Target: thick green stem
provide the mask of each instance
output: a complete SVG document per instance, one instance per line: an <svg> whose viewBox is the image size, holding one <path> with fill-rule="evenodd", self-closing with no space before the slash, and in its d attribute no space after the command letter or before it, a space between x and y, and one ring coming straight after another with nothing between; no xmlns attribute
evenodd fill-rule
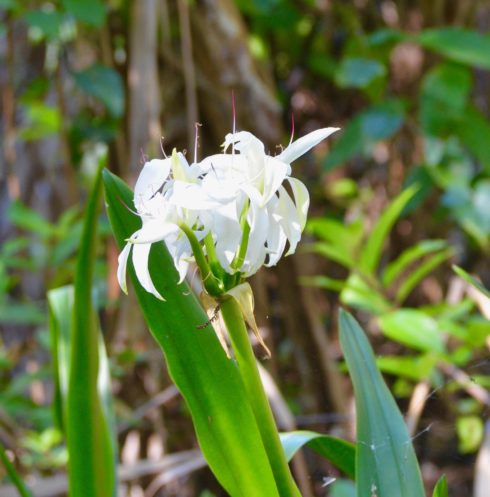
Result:
<svg viewBox="0 0 490 497"><path fill-rule="evenodd" d="M267 399L259 373L247 330L241 310L236 300L230 297L222 301L220 305L223 318L231 340L234 352L242 378L246 387L247 395L259 428L263 443L269 458L279 492L281 497L302 497L291 475L270 406Z"/></svg>

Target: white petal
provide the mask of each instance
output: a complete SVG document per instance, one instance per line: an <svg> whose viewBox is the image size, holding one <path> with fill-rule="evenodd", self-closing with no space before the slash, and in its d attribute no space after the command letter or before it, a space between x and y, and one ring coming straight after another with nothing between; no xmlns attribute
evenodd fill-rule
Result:
<svg viewBox="0 0 490 497"><path fill-rule="evenodd" d="M263 208L258 204L251 202L247 220L250 226L250 232L248 245L245 260L246 264L249 268L246 272L248 274L252 274L258 270L265 260L266 254L266 250L265 243L267 236L269 225L269 219L267 210Z"/></svg>
<svg viewBox="0 0 490 497"><path fill-rule="evenodd" d="M169 193L168 202L186 209L198 210L215 208L218 204L218 202L209 197L201 185L179 181L175 181L171 190Z"/></svg>
<svg viewBox="0 0 490 497"><path fill-rule="evenodd" d="M330 127L316 130L300 138L292 143L275 158L287 163L291 163L299 157L304 154L320 142L341 128Z"/></svg>
<svg viewBox="0 0 490 497"><path fill-rule="evenodd" d="M132 259L136 275L141 285L147 292L151 293L160 300L165 300L155 288L150 276L148 266L148 260L151 247L151 244L136 244L133 246Z"/></svg>
<svg viewBox="0 0 490 497"><path fill-rule="evenodd" d="M287 240L287 238L279 220L279 216L275 217L274 212L277 207L278 197L273 197L274 202L270 202L268 207L269 209L269 218L270 220L269 231L267 239L267 251L269 258L266 266L269 267L276 265L284 251Z"/></svg>
<svg viewBox="0 0 490 497"><path fill-rule="evenodd" d="M127 263L130 252L132 245L129 243L127 243L121 252L118 257L118 261L117 278L120 286L124 293L128 294L127 288L126 275L127 267Z"/></svg>
<svg viewBox="0 0 490 497"><path fill-rule="evenodd" d="M297 213L300 221L300 228L302 232L306 223L308 210L310 201L309 193L305 185L299 180L295 178L287 177L288 180L291 186L293 193L296 206Z"/></svg>
<svg viewBox="0 0 490 497"><path fill-rule="evenodd" d="M152 219L144 222L142 228L137 233L136 238L134 235L128 240L134 244L149 244L163 240L171 234L179 231L179 227L173 223L164 222L159 219Z"/></svg>
<svg viewBox="0 0 490 497"><path fill-rule="evenodd" d="M290 248L286 254L287 255L294 253L301 236L300 222L295 205L287 192L283 187L280 187L279 192L279 200L276 211L278 215L278 219L289 241Z"/></svg>
<svg viewBox="0 0 490 497"><path fill-rule="evenodd" d="M139 176L134 189L134 200L137 207L154 196L155 194L162 186L168 178L170 171L171 163L171 159L153 159L145 164Z"/></svg>
<svg viewBox="0 0 490 497"><path fill-rule="evenodd" d="M228 273L233 274L235 271L230 267L232 262L241 242L242 232L237 211L237 206L234 202L221 207L213 212L212 229L216 236L216 254L221 265Z"/></svg>
<svg viewBox="0 0 490 497"><path fill-rule="evenodd" d="M277 191L279 187L287 176L290 165L283 162L272 157L267 157L265 170L264 183L264 187L262 197L262 207L266 204Z"/></svg>

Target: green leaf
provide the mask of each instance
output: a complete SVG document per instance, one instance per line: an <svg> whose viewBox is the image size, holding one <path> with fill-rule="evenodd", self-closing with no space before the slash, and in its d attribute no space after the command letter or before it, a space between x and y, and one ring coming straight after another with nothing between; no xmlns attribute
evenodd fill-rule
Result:
<svg viewBox="0 0 490 497"><path fill-rule="evenodd" d="M335 78L336 82L340 87L347 88L351 87L356 88L365 88L368 86L375 80L386 75L386 69L384 65L377 61L372 59L356 58L345 58L342 61L335 74Z"/></svg>
<svg viewBox="0 0 490 497"><path fill-rule="evenodd" d="M43 238L49 238L55 231L55 227L50 223L36 211L25 206L19 201L15 201L10 204L7 214L10 221L16 226L29 232L35 233L39 235Z"/></svg>
<svg viewBox="0 0 490 497"><path fill-rule="evenodd" d="M395 298L398 303L403 302L417 285L431 272L438 266L454 255L454 251L451 247L430 257L416 268L413 272L408 275L400 286L396 294Z"/></svg>
<svg viewBox="0 0 490 497"><path fill-rule="evenodd" d="M391 309L391 304L371 285L362 277L356 273L352 273L347 279L340 295L341 302L348 306L363 310L375 315L386 313Z"/></svg>
<svg viewBox="0 0 490 497"><path fill-rule="evenodd" d="M35 38L41 39L45 38L51 41L56 40L60 35L60 29L63 22L63 15L60 13L55 11L33 10L29 10L23 17L29 27L39 32L39 36L37 33L34 34Z"/></svg>
<svg viewBox="0 0 490 497"><path fill-rule="evenodd" d="M445 352L444 338L443 334L439 328L436 320L421 311L413 309L401 309L385 314L379 318L379 325L384 334L389 338L414 349L441 354Z"/></svg>
<svg viewBox="0 0 490 497"><path fill-rule="evenodd" d="M472 286L489 298L490 298L490 291L486 288L475 278L469 274L464 270L460 267L456 265L453 265L452 268L455 273Z"/></svg>
<svg viewBox="0 0 490 497"><path fill-rule="evenodd" d="M363 235L363 222L360 220L346 224L335 219L327 218L313 218L307 222L306 231L323 240L329 243L331 250L335 250L341 254L348 255L349 260L353 260L356 252L361 242Z"/></svg>
<svg viewBox="0 0 490 497"><path fill-rule="evenodd" d="M470 152L479 160L484 167L487 173L490 173L490 142L488 138L490 135L490 125L487 118L475 107L470 105L466 108L459 121L456 125L454 131L461 141L462 144L467 147Z"/></svg>
<svg viewBox="0 0 490 497"><path fill-rule="evenodd" d="M383 272L382 280L385 287L389 287L409 266L419 259L429 254L445 249L448 245L445 240L424 240L404 250L400 256L392 262L386 266Z"/></svg>
<svg viewBox="0 0 490 497"><path fill-rule="evenodd" d="M368 274L374 275L378 266L382 253L385 241L391 229L396 221L400 216L404 208L417 191L417 185L408 188L398 195L385 210L380 218L375 225L366 243L360 259L360 269L364 272Z"/></svg>
<svg viewBox="0 0 490 497"><path fill-rule="evenodd" d="M352 316L341 309L340 314L340 342L353 383L356 403L357 419L356 481L358 497L370 497L374 492L377 497L425 497L424 488L414 450L404 420L389 390L375 365L375 356L363 331Z"/></svg>
<svg viewBox="0 0 490 497"><path fill-rule="evenodd" d="M200 329L209 319L186 283L178 285L178 277L171 258L163 244L154 244L151 251L149 263L154 285L168 301L162 302L145 291L134 276L132 265L128 262L128 267L140 305L151 332L164 352L170 374L183 396L190 410L200 445L209 465L222 485L232 497L248 497L252 495L267 497L278 497L278 491L253 413L247 399L244 386L234 362L228 359L218 340L215 332L211 326ZM119 247L123 246L126 239L140 227L140 220L131 213L126 206L133 207L131 190L119 179L105 170L104 175L105 191L109 217Z"/></svg>
<svg viewBox="0 0 490 497"><path fill-rule="evenodd" d="M54 289L47 293L49 313L50 345L52 357L53 376L54 384L54 400L53 405L57 426L63 431L65 431L66 415L66 401L68 392L69 374L69 368L71 351L70 342L70 329L72 324L72 320L74 292L74 287L71 285Z"/></svg>
<svg viewBox="0 0 490 497"><path fill-rule="evenodd" d="M386 356L378 357L376 361L378 368L384 373L390 374L403 377L417 381L428 378L436 363L436 358L430 354L415 357L403 356Z"/></svg>
<svg viewBox="0 0 490 497"><path fill-rule="evenodd" d="M401 127L405 118L405 110L402 100L392 99L379 104L374 105L358 115L343 129L339 137L334 143L331 150L323 164L325 170L331 170L341 165L350 159L360 154L369 155L374 144L381 140L387 139L393 136Z"/></svg>
<svg viewBox="0 0 490 497"><path fill-rule="evenodd" d="M317 242L307 247L307 249L322 256L348 268L353 268L355 265L355 261L353 257L348 253L347 253L340 248L328 242Z"/></svg>
<svg viewBox="0 0 490 497"><path fill-rule="evenodd" d="M448 497L448 488L447 479L445 475L442 475L437 482L433 492L432 497Z"/></svg>
<svg viewBox="0 0 490 497"><path fill-rule="evenodd" d="M299 278L302 285L309 286L331 290L338 292L342 291L346 283L342 280L336 279L321 275L308 277L308 276Z"/></svg>
<svg viewBox="0 0 490 497"><path fill-rule="evenodd" d="M432 29L424 31L415 37L416 41L425 47L438 53L454 61L486 69L490 69L490 36L485 34L481 34L475 31L456 27L447 27L443 28Z"/></svg>
<svg viewBox="0 0 490 497"><path fill-rule="evenodd" d="M33 102L25 105L26 117L26 123L19 131L19 138L28 141L39 140L55 134L59 133L61 126L61 117L59 108L47 105L42 102Z"/></svg>
<svg viewBox="0 0 490 497"><path fill-rule="evenodd" d="M10 460L5 451L5 448L0 440L0 461L3 465L9 477L14 485L17 489L21 497L33 497L33 496L29 489L16 470L15 467Z"/></svg>
<svg viewBox="0 0 490 497"><path fill-rule="evenodd" d="M110 497L116 492L115 455L109 424L98 390L99 376L102 364L100 357L100 334L95 312L92 303L92 283L96 256L97 222L101 198L101 172L99 168L85 213L83 233L78 256L75 279L74 302L71 329L71 344L68 386L68 393L66 401L66 430L69 455L69 485L71 497Z"/></svg>
<svg viewBox="0 0 490 497"><path fill-rule="evenodd" d="M355 478L355 446L347 441L327 435L323 435L315 432L303 430L279 434L286 454L287 459L289 462L300 448L306 445L324 457L351 478Z"/></svg>
<svg viewBox="0 0 490 497"><path fill-rule="evenodd" d="M73 15L78 20L89 25L96 27L101 27L105 21L106 13L106 8L103 1L99 0L63 0L63 4L67 12Z"/></svg>
<svg viewBox="0 0 490 497"><path fill-rule="evenodd" d="M99 64L95 64L84 70L74 74L75 82L84 92L100 101L114 117L121 117L124 111L124 87L119 73L109 67Z"/></svg>
<svg viewBox="0 0 490 497"><path fill-rule="evenodd" d="M481 445L484 435L484 425L482 420L479 416L473 415L466 416L461 416L456 419L456 431L458 435L459 443L459 451L462 453L471 453L476 451Z"/></svg>
<svg viewBox="0 0 490 497"><path fill-rule="evenodd" d="M456 122L463 117L472 85L472 76L470 70L458 65L445 63L437 66L429 71L423 80L420 98L420 121L425 132L430 135L438 135L444 133L452 133Z"/></svg>

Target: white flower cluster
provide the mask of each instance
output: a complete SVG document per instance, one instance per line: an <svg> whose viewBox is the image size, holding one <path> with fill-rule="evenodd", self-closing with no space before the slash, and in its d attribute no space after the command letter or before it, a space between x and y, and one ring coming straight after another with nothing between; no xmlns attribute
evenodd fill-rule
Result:
<svg viewBox="0 0 490 497"><path fill-rule="evenodd" d="M126 291L126 266L131 251L136 275L143 288L158 298L163 299L154 286L148 270L148 260L151 244L164 241L173 259L182 281L185 277L190 262L199 259L192 249L197 244L208 262L215 279L220 282L223 291L230 290L225 286L240 283L227 275L251 276L263 265L270 266L277 264L289 242L287 256L295 251L305 225L310 196L303 183L291 176L291 163L339 128L324 128L315 131L293 142L277 156L267 155L262 142L252 134L244 131L228 134L225 139L223 153L210 156L190 165L183 154L174 151L171 158L151 160L145 164L135 186L134 203L142 222L142 227L130 237L119 257L118 279L122 289ZM292 197L283 185L284 181L289 183Z"/></svg>

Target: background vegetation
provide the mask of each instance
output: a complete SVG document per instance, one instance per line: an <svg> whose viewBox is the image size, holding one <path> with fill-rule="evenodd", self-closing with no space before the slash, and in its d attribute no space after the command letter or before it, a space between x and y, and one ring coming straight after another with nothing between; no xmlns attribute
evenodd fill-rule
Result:
<svg viewBox="0 0 490 497"><path fill-rule="evenodd" d="M489 416L490 350L490 301L450 269L455 262L490 286L490 39L490 8L485 1L243 0L36 1L0 0L1 171L0 183L0 439L12 461L39 495L62 495L66 488L67 451L62 441L59 412L53 411L53 360L48 329L47 291L73 282L88 186L100 164L133 183L145 158L159 156L175 147L194 153L196 123L200 123L198 154L212 153L232 126L232 91L236 98L237 128L253 131L273 153L278 143L287 144L293 128L296 137L321 126L340 126L343 132L294 166L296 175L306 182L312 195L311 218L301 251L253 278L258 320L273 357L264 364L279 389L269 388L280 427L312 429L355 439L350 384L344 374L335 324L339 304L351 309L369 332L381 367L403 411L417 450L427 488L431 490L441 473L448 475L449 495L483 497L487 485L481 463L490 443L483 427ZM104 214L98 224L99 249L93 294L108 350L117 424L122 495L200 496L223 495L200 456L186 407L168 376L161 353L147 331L133 297L122 299L115 277L118 254ZM306 495L351 496L347 482L324 488L324 476L338 473L308 450L294 461L294 472ZM7 487L0 487L0 495L13 495Z"/></svg>

